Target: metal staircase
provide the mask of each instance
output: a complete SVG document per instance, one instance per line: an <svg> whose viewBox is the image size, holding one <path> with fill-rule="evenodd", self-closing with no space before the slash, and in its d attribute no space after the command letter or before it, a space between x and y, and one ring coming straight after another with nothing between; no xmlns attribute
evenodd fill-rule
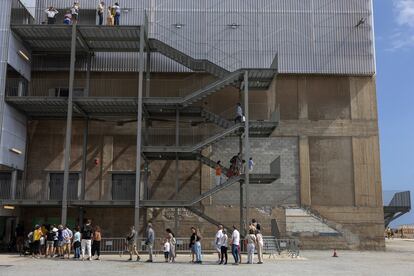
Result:
<svg viewBox="0 0 414 276"><path fill-rule="evenodd" d="M207 72L217 77L222 78L229 74L230 72L208 60L202 59L196 59L180 51L161 41L157 39L149 39L149 44L152 50L156 51L173 60L196 72Z"/></svg>
<svg viewBox="0 0 414 276"><path fill-rule="evenodd" d="M206 157L201 154L197 154L196 157L196 159L200 161L202 163L210 167L211 168L215 169L215 168L217 164L216 162ZM221 166L222 167L222 171L224 175L227 175L228 169L227 167Z"/></svg>
<svg viewBox="0 0 414 276"><path fill-rule="evenodd" d="M216 186L213 188L195 198L191 200L182 201L174 200L166 201L150 200L142 201L141 204L145 207L186 207L191 206L196 204L202 200L213 195L222 190L230 186L243 180L243 176L237 176L227 179L227 181L220 185Z"/></svg>
<svg viewBox="0 0 414 276"><path fill-rule="evenodd" d="M187 153L196 152L201 150L230 136L234 134L238 131L243 128L243 124L236 124L231 127L226 129L221 132L217 133L216 135L212 136L193 146L187 146L179 147L171 146L167 147L161 146L144 146L143 149L144 154L147 152L151 153L152 152L180 152Z"/></svg>
<svg viewBox="0 0 414 276"><path fill-rule="evenodd" d="M219 126L223 128L228 128L234 124L234 123L216 114L209 111L203 109L202 111L201 109L201 116L206 119L206 120Z"/></svg>
<svg viewBox="0 0 414 276"><path fill-rule="evenodd" d="M145 105L169 105L187 107L205 98L214 93L219 91L225 87L230 86L228 85L233 85L240 81L243 73L242 71L236 71L227 75L223 78L213 82L198 90L184 97L176 98L178 97L172 98L160 98L156 97L146 98L143 101Z"/></svg>

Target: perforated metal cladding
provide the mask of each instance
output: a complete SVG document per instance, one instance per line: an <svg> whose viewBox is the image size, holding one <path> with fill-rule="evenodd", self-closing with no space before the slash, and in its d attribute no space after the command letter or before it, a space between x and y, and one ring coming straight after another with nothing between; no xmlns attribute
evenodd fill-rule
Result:
<svg viewBox="0 0 414 276"><path fill-rule="evenodd" d="M278 68L280 73L334 74L361 75L373 75L375 71L375 60L372 19L372 0L208 0L147 0L139 1L125 0L120 3L123 10L120 24L137 25L144 23L144 14L147 13L150 24L150 37L159 39L196 58L206 58L231 71L241 68L265 68L270 66L277 53L278 59ZM98 54L94 59L92 69L99 71L110 71L116 68L137 70L137 59L131 53L118 53L115 59L115 54ZM152 64L151 71L162 72L180 72L189 70L170 59L157 56ZM62 9L68 5L68 1L60 0L38 0L37 18L40 22L44 16L43 9L50 4ZM97 2L93 0L82 0L81 9L95 9ZM356 27L362 18L364 23Z"/></svg>

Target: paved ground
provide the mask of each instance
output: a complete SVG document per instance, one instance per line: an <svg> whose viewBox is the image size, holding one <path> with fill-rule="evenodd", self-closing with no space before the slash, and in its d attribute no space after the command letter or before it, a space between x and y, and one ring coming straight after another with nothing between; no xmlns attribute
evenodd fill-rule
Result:
<svg viewBox="0 0 414 276"><path fill-rule="evenodd" d="M276 259L269 259L266 255L265 264L244 265L236 266L231 265L221 266L215 264L215 256L211 255L204 256L204 265L196 265L188 263L190 257L183 255L179 256L177 263L173 264L160 263L126 262L126 256L121 257L116 255L104 256L102 261L85 261L37 259L25 258L12 255L0 255L0 276L41 275L114 275L118 276L122 275L175 276L195 275L200 276L218 274L226 276L237 275L253 275L257 276L270 275L386 275L414 275L414 241L395 240L387 242L387 252L364 252L338 251L339 258L331 258L332 252L328 251L303 251L300 258L292 259L285 257L280 257ZM157 256L157 261L162 261L162 256Z"/></svg>

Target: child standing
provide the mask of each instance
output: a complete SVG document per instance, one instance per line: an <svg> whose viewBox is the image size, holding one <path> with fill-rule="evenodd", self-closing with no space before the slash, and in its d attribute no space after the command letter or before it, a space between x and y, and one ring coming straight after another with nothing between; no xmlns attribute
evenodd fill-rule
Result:
<svg viewBox="0 0 414 276"><path fill-rule="evenodd" d="M165 262L168 262L169 260L170 244L168 240L169 239L164 239L164 244L163 249L165 260Z"/></svg>
<svg viewBox="0 0 414 276"><path fill-rule="evenodd" d="M81 245L81 237L80 228L78 225L75 230L73 241L74 254L74 258L77 259L81 258L80 257Z"/></svg>

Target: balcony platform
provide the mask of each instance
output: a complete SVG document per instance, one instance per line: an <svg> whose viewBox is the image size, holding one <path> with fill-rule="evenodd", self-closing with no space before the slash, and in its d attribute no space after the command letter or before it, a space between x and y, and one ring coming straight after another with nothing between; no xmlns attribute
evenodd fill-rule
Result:
<svg viewBox="0 0 414 276"><path fill-rule="evenodd" d="M118 26L76 25L77 33L76 50L78 53L105 52L139 52L140 30L141 26ZM72 25L28 25L30 24L16 25L12 24L11 27L12 32L20 38L24 44L28 46L33 53L51 53L56 52L65 53L69 53L71 49L71 45Z"/></svg>

